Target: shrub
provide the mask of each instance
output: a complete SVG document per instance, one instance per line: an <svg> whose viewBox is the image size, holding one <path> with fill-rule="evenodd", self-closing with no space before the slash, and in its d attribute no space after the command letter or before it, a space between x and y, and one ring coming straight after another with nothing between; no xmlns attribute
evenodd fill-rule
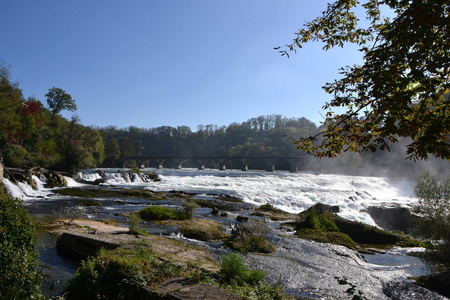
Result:
<svg viewBox="0 0 450 300"><path fill-rule="evenodd" d="M141 218L139 213L131 213L129 217L130 224L129 229L129 233L133 234L138 235L148 236L148 233L140 226Z"/></svg>
<svg viewBox="0 0 450 300"><path fill-rule="evenodd" d="M268 241L267 235L270 233L270 228L265 222L261 221L252 221L247 224L242 225L238 227L232 231L232 237L227 241L226 245L233 249L245 252L272 253L277 249Z"/></svg>
<svg viewBox="0 0 450 300"><path fill-rule="evenodd" d="M18 199L15 199L4 193L2 185L0 183L0 299L29 299L36 297L40 294L39 289L42 278L41 274L38 270L38 252L36 246L36 236L35 229L27 213Z"/></svg>
<svg viewBox="0 0 450 300"><path fill-rule="evenodd" d="M179 220L180 218L180 214L178 210L170 208L159 206L150 206L145 208L139 212L140 216L143 220L151 221L152 220Z"/></svg>
<svg viewBox="0 0 450 300"><path fill-rule="evenodd" d="M180 218L185 220L189 220L193 218L193 214L196 208L198 208L198 206L196 203L188 201L184 201L182 204L182 210L180 213Z"/></svg>
<svg viewBox="0 0 450 300"><path fill-rule="evenodd" d="M99 253L97 257L83 261L81 266L77 271L75 277L70 281L67 292L67 300L79 299L81 300L114 299L137 299L141 288L147 285L149 278L146 273L150 270L155 260L151 250L145 245L136 249L135 247L122 247L115 250L108 250L102 249Z"/></svg>
<svg viewBox="0 0 450 300"><path fill-rule="evenodd" d="M443 241L439 247L439 252L438 259L448 267L450 266L450 177L440 179L427 171L416 179L416 184L414 188L415 195L418 199L418 203L415 208L416 212L424 218L419 221L416 227L416 233L424 237Z"/></svg>
<svg viewBox="0 0 450 300"><path fill-rule="evenodd" d="M255 270L251 270L246 267L244 260L242 256L236 253L231 252L230 254L222 256L221 267L221 271L222 279L226 282L232 283L233 282L240 285L249 284L257 284L261 282L265 279L265 273L259 269Z"/></svg>

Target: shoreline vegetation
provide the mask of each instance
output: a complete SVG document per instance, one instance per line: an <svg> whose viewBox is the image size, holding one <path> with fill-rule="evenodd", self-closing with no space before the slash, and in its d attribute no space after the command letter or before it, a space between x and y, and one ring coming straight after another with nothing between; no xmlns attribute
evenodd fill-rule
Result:
<svg viewBox="0 0 450 300"><path fill-rule="evenodd" d="M194 194L189 194L182 191L156 192L145 189L124 189L118 188L98 189L93 185L89 186L55 189L55 193L76 198L81 206L102 206L99 202L90 198L114 199L141 198L149 201L149 206L140 211L124 215L128 220L127 228L119 227L110 220L103 221L117 233L105 232L97 222L81 224L76 211L67 211L60 216L65 218L64 222L59 221L60 228L51 232L62 237L65 233L74 235L73 240L81 237L76 235L82 233L85 239L97 240L100 235L113 245L118 236L123 237L116 247L101 250L83 262L76 275L70 282L64 299L96 299L101 295L114 299L128 299L130 295L139 299L166 299L170 293L177 291L182 300L183 288L195 286L200 290L205 289L217 294L228 293L224 299L303 299L283 294L280 286L268 284L264 279L265 275L262 271L249 269L245 264L245 253L257 253L269 255L277 250L268 238L271 229L264 220L279 221L291 238L304 238L320 242L342 245L363 254L384 253L384 249L393 245L405 247L426 247L431 249L432 245L415 240L401 232L391 232L343 219L336 214L340 208L318 204L297 215L285 212L267 204L258 207L245 204L240 200L226 195L215 195L213 200L196 199ZM174 240L148 234L142 227L142 223L152 223L162 227L173 228L188 238L209 242L221 242L231 253L216 261L212 260L203 250ZM189 260L184 259L182 254L176 254L170 257L165 256L158 252L158 245L175 243L179 249L190 249L194 251L200 251ZM418 284L448 296L448 290L437 284L443 277L429 276L415 279ZM225 233L223 227L218 219L227 217L230 212L238 212L237 225L230 233ZM51 186L64 186L62 173L38 171L54 179ZM7 170L4 176L13 180L29 176L28 182L32 182L30 173ZM194 211L200 207L211 209L211 219L204 215L200 218L194 216ZM65 246L57 246L74 253L79 245L65 242ZM169 208L164 205L168 201L175 201L181 209ZM398 210L398 218L410 218L414 215L403 216L404 211ZM2 196L13 200L2 191ZM159 180L153 176L150 180ZM167 285L171 288L163 289Z"/></svg>

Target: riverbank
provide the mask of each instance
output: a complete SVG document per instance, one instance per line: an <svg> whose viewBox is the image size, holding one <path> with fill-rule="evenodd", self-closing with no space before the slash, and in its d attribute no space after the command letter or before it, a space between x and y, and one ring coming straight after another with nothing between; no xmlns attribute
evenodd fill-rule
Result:
<svg viewBox="0 0 450 300"><path fill-rule="evenodd" d="M285 219L272 218L267 214L255 209L259 206L249 202L237 201L235 194L227 198L234 201L226 201L227 195L220 193L194 193L190 191L170 190L166 192L149 189L159 184L166 188L169 181L163 175L161 183L152 183L141 191L142 184L124 185L79 186L77 195L68 193L75 189L57 189L49 190L50 195L39 198L27 199L24 203L31 214L39 218L54 216L57 211L65 207L72 207L94 220L116 220L120 226L127 228L131 225L127 215L149 206L164 206L181 210L181 204L186 201L196 201L200 207L194 210L194 218L210 220L222 224L224 234L231 234L232 229L239 225L245 224L245 218L265 221L270 228L269 239L276 249L275 253L271 255L249 254L245 256L249 266L263 270L267 274L267 278L272 284L281 283L284 291L294 295L313 298L332 299L349 299L348 288L353 284L369 299L389 299L392 294L399 291L398 299L411 299L411 292L426 297L440 297L434 293L427 294L425 289L417 289L407 278L427 274L426 265L418 258L405 255L409 250L397 247L389 248L380 254L365 255L365 260L358 252L345 247L298 238L295 234L295 230L285 224L296 219L296 213ZM231 250L216 241L201 241L180 236L180 230L176 224L165 224L150 221L141 223L143 229L152 234L162 235L179 241L185 244L197 246L207 251L215 261ZM264 174L262 178L255 176L255 180L277 180L274 174ZM230 184L231 180L223 175L235 173L222 173L218 182ZM293 175L281 174L282 181L274 181L287 184ZM182 182L190 180L192 184L198 184L191 177L186 176L178 180ZM207 173L198 173L203 181L212 179ZM382 258L396 258L387 265ZM347 278L346 284L341 284L343 276ZM250 182L251 177L246 173L246 181ZM385 224L394 225L389 220L385 220ZM272 193L268 185L265 192ZM238 216L244 217L240 221L236 220ZM317 181L324 178L316 175ZM56 194L58 190L65 194ZM301 174L295 177L303 178ZM214 181L216 191L218 186Z"/></svg>

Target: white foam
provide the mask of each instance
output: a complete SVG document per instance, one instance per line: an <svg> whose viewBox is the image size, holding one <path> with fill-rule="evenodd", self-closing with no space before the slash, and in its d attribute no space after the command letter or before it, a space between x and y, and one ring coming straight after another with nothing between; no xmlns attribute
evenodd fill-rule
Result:
<svg viewBox="0 0 450 300"><path fill-rule="evenodd" d="M9 180L5 178L3 178L3 183L8 193L9 194L13 197L23 200L26 196L20 188L20 187L16 185Z"/></svg>
<svg viewBox="0 0 450 300"><path fill-rule="evenodd" d="M217 193L228 194L242 198L244 201L258 205L269 203L279 208L292 213L298 213L317 203L339 206L342 217L372 225L376 224L369 215L363 211L369 206L382 206L386 203L404 205L412 204L415 200L407 195L411 194L411 190L407 191L407 187L411 187L412 183L394 181L386 178L376 177L348 176L330 174L292 173L279 172L271 173L262 172L218 171L197 172L180 170L178 175L174 170L166 171L157 171L163 182L155 183L149 183L151 189L158 190L181 190L198 193Z"/></svg>
<svg viewBox="0 0 450 300"><path fill-rule="evenodd" d="M67 187L73 187L82 186L84 185L76 181L73 178L65 176L64 177L66 181Z"/></svg>

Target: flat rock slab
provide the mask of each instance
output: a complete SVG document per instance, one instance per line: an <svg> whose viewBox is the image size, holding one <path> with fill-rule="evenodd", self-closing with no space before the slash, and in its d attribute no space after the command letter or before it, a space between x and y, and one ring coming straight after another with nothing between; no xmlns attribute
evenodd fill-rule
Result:
<svg viewBox="0 0 450 300"><path fill-rule="evenodd" d="M240 300L249 299L214 286L199 284L193 285L188 283L186 279L182 278L174 278L166 281L162 284L155 288L147 287L145 290L148 294L142 298L147 299L181 300L199 299L222 300Z"/></svg>
<svg viewBox="0 0 450 300"><path fill-rule="evenodd" d="M74 220L69 227L64 230L56 231L60 236L57 243L57 249L68 251L83 256L94 256L102 247L108 249L115 249L125 243L146 241L159 259L172 261L174 263L183 264L200 260L202 268L214 272L219 270L215 261L212 260L204 249L185 244L177 240L154 235L144 236L129 234L127 228L109 225L97 221L87 220Z"/></svg>

